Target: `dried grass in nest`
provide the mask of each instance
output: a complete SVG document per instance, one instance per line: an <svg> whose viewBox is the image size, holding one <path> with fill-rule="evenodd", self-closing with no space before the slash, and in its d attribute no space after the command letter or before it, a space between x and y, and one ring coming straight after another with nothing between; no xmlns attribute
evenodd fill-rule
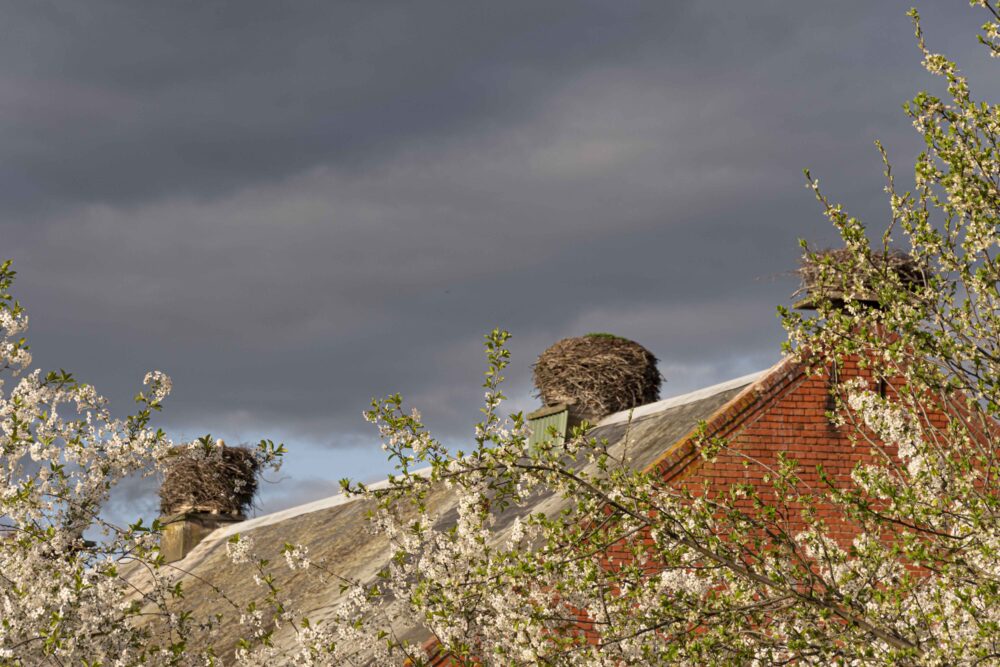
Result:
<svg viewBox="0 0 1000 667"><path fill-rule="evenodd" d="M655 356L638 343L608 334L593 334L560 340L542 353L534 366L534 383L545 405L569 404L579 416L592 420L615 412L658 400L661 379Z"/></svg>
<svg viewBox="0 0 1000 667"><path fill-rule="evenodd" d="M250 508L257 490L257 476L259 464L252 451L246 447L210 446L174 449L167 461L165 477L159 491L161 512L164 516L188 511L240 515Z"/></svg>
<svg viewBox="0 0 1000 667"><path fill-rule="evenodd" d="M871 265L856 268L858 276L847 275L836 267L851 268L856 262L848 248L837 248L808 253L801 258L797 273L801 280L801 286L793 296L806 295L809 301L824 299L838 301L848 297L860 301L877 302L877 287L873 282L887 271L895 273L907 289L914 289L925 283L925 268L916 260L906 253L899 250L880 251L871 253Z"/></svg>

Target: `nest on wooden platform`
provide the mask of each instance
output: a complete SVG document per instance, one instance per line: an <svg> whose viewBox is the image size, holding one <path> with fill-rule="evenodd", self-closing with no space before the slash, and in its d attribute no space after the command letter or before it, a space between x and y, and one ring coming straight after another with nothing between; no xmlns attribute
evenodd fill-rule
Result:
<svg viewBox="0 0 1000 667"><path fill-rule="evenodd" d="M926 284L926 270L924 266L908 254L899 250L877 251L870 254L871 262L861 264L846 247L807 253L801 259L797 272L801 281L800 287L793 296L804 296L797 306L814 308L821 301L841 302L852 300L874 305L878 304L879 282L884 281L890 272L895 274L906 289L914 290Z"/></svg>
<svg viewBox="0 0 1000 667"><path fill-rule="evenodd" d="M567 404L574 413L583 418L593 420L609 414L658 400L662 378L657 367L657 360L654 355L638 343L610 334L589 334L585 336L560 340L542 353L534 366L534 383L545 405Z"/></svg>
<svg viewBox="0 0 1000 667"><path fill-rule="evenodd" d="M233 447L204 442L192 447L175 448L167 459L164 479L159 491L161 512L165 516L185 512L203 512L234 515L243 515L251 506L257 490L257 479L259 463L252 450L239 446Z"/></svg>

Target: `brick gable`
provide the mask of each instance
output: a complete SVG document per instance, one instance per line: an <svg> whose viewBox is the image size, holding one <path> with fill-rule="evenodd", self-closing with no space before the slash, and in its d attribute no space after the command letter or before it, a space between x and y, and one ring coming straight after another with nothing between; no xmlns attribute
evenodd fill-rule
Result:
<svg viewBox="0 0 1000 667"><path fill-rule="evenodd" d="M786 358L715 411L700 425L694 425L682 438L671 444L645 467L645 471L654 473L670 486L687 488L696 493L707 487L709 496L726 493L732 484L749 482L757 488L764 501L774 500L774 489L765 477L768 469L777 469L779 452L797 462L799 479L810 487L821 489L826 485L816 467L821 466L828 479L841 488L851 485L851 472L859 462L875 462L870 446L852 437L853 426L836 427L826 415L833 409L830 372L809 373L804 365L791 358ZM845 547L857 534L860 528L845 521L841 511L819 502L816 507L820 517L827 521L832 536ZM617 542L609 548L602 559L606 567L615 568L632 560L631 546ZM711 460L702 459L697 445L704 438L720 438L728 444ZM848 360L837 373L836 381L844 382L857 377L870 377L870 373L853 360ZM431 640L427 647L436 649L432 665L458 665L454 658L446 654ZM599 643L599 633L582 617L578 628L588 643ZM941 410L931 410L930 419L939 427L946 418ZM651 538L644 533L642 540L651 543ZM789 527L793 532L798 529L793 523Z"/></svg>
<svg viewBox="0 0 1000 667"><path fill-rule="evenodd" d="M752 483L765 500L773 499L773 491L766 477L769 469L777 469L779 453L796 462L799 478L805 486L820 489L826 486L818 470L819 466L831 482L841 489L851 485L851 473L857 464L875 462L870 448L852 438L853 426L836 427L826 415L833 409L830 372L826 371L807 373L805 365L787 358L721 408L706 421L703 428L697 427L666 451L645 470L658 474L667 484L699 492L707 485L709 497L724 493L735 483ZM845 544L857 535L858 529L843 522L841 512L820 504L820 515L830 523L832 536ZM711 460L704 460L697 451L697 443L704 438L719 438L728 444ZM837 382L844 382L857 377L870 377L870 373L860 367L856 360L848 360L838 372ZM940 425L945 420L939 410L931 419Z"/></svg>

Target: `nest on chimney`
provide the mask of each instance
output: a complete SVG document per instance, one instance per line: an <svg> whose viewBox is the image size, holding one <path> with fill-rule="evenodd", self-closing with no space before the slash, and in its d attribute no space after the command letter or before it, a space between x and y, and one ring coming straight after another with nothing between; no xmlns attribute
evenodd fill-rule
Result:
<svg viewBox="0 0 1000 667"><path fill-rule="evenodd" d="M656 357L641 345L625 338L601 333L560 340L542 353L533 367L535 384L539 396L547 406L567 404L572 412L583 419L594 420L609 414L658 400L662 378L658 370Z"/></svg>
<svg viewBox="0 0 1000 667"><path fill-rule="evenodd" d="M233 447L227 446L219 440L217 444L209 439L204 439L189 447L174 448L166 460L165 476L159 492L161 513L166 516L186 512L200 512L241 516L251 507L257 488L258 460L249 448L240 446Z"/></svg>
<svg viewBox="0 0 1000 667"><path fill-rule="evenodd" d="M890 273L895 274L905 289L914 290L926 284L926 271L924 266L908 254L899 250L879 251L870 253L870 262L859 261L846 247L805 253L801 259L797 273L801 281L800 288L792 295L804 297L796 306L802 308L814 308L822 301L841 303L850 300L876 305L881 301L878 296L880 284L886 281Z"/></svg>

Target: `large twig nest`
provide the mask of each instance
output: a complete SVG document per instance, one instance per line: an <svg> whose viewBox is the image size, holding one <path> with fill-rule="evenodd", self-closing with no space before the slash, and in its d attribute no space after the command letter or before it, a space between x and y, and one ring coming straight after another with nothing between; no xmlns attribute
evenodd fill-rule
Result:
<svg viewBox="0 0 1000 667"><path fill-rule="evenodd" d="M924 266L905 252L898 250L872 252L869 260L855 258L847 248L839 248L807 253L801 258L797 273L802 281L800 287L793 296L805 296L797 305L804 308L815 308L822 300L837 303L851 300L874 305L879 303L878 295L880 284L885 282L891 273L897 276L902 286L911 291L926 284L926 272Z"/></svg>
<svg viewBox="0 0 1000 667"><path fill-rule="evenodd" d="M200 443L192 447L175 448L167 460L164 479L159 492L162 515L169 515L185 512L207 512L221 514L242 515L250 508L257 490L257 476L259 464L252 451L245 447L231 447L221 443Z"/></svg>
<svg viewBox="0 0 1000 667"><path fill-rule="evenodd" d="M622 410L658 400L661 378L654 355L636 342L608 334L589 334L585 336L560 340L542 353L534 366L534 382L540 397L546 405L568 404L579 417L591 420Z"/></svg>

